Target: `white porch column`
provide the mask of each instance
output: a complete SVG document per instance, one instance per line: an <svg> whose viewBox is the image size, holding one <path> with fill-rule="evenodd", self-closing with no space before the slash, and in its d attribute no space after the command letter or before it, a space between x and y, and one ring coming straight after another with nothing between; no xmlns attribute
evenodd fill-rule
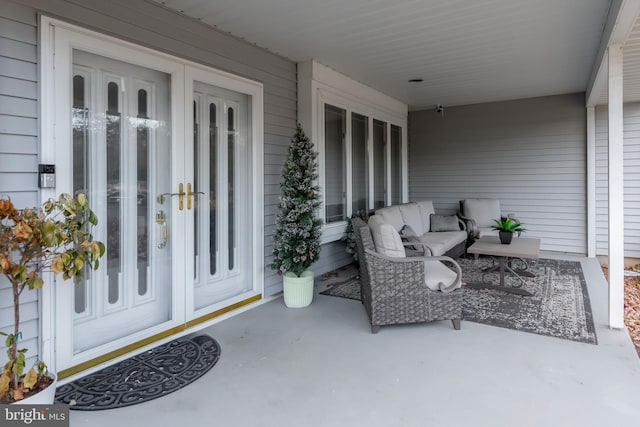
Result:
<svg viewBox="0 0 640 427"><path fill-rule="evenodd" d="M623 61L622 44L609 45L608 52L608 199L608 229L609 283L609 327L614 328L624 328L624 208L623 155Z"/></svg>
<svg viewBox="0 0 640 427"><path fill-rule="evenodd" d="M587 257L596 257L596 165L596 135L595 112L595 107L591 106L587 108Z"/></svg>

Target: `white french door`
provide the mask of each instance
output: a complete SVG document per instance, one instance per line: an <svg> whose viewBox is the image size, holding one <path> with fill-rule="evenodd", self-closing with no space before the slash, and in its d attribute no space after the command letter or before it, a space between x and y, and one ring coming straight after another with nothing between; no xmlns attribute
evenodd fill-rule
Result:
<svg viewBox="0 0 640 427"><path fill-rule="evenodd" d="M257 298L262 290L258 272L262 267L261 237L261 214L256 202L262 199L256 165L261 162L261 117L256 117L262 101L262 86L148 50L72 27L55 25L55 38L50 38L53 76L45 93L52 108L50 119L55 135L53 155L58 171L58 187L54 192L85 193L100 222L93 235L106 244L106 253L97 271L88 271L81 283L58 282L53 296L55 369L69 374L186 328L240 302Z"/></svg>
<svg viewBox="0 0 640 427"><path fill-rule="evenodd" d="M195 318L206 313L210 307L250 290L252 280L250 266L252 241L250 229L250 193L244 190L248 187L251 176L250 147L247 143L248 117L248 96L192 79L193 89L193 161L193 183L199 196L194 211L193 241L194 245L193 268L193 311L188 317Z"/></svg>

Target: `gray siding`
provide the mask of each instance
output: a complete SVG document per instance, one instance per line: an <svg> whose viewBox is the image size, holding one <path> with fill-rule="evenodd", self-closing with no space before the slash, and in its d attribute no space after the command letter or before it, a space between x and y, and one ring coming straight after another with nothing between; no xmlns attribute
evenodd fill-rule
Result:
<svg viewBox="0 0 640 427"><path fill-rule="evenodd" d="M624 235L624 244L625 256L630 257L640 258L640 103L626 103L624 107ZM596 112L596 255L608 255L608 158L608 124L606 107L597 107Z"/></svg>
<svg viewBox="0 0 640 427"><path fill-rule="evenodd" d="M444 117L432 110L409 112L409 195L411 200L433 199L436 212L456 213L459 199L472 198L500 198L503 213L511 213L525 223L526 236L542 239L541 248L545 250L579 253L586 253L586 117L583 94L566 95L446 108Z"/></svg>
<svg viewBox="0 0 640 427"><path fill-rule="evenodd" d="M289 138L295 132L296 118L296 64L288 60L251 45L241 40L219 32L196 21L176 14L154 3L123 0L111 0L107 2L100 0L15 0L25 6L33 7L31 14L35 21L36 11L107 34L199 63L262 82L264 87L265 228L266 241L265 254L270 254L271 248L269 243L274 221L272 211L277 199L277 186L273 185L280 172ZM265 295L271 295L281 290L281 280L268 267L265 271ZM17 122L14 117L6 124L35 130L35 125L28 122ZM36 181L19 184L35 189ZM21 105L20 109L29 109L31 105ZM7 160L7 164L16 164L12 158ZM0 98L0 113L3 104ZM34 165L27 163L25 167Z"/></svg>
<svg viewBox="0 0 640 427"><path fill-rule="evenodd" d="M38 134L37 105L37 26L35 13L28 8L4 0L0 0L0 9L3 13L0 17L0 195L9 196L18 207L31 207L37 204L37 138ZM21 328L26 341L20 342L29 350L30 362L34 361L38 351L38 305L36 292L26 292L22 295L21 320ZM13 324L12 294L8 281L1 276L0 281L0 330L9 331Z"/></svg>

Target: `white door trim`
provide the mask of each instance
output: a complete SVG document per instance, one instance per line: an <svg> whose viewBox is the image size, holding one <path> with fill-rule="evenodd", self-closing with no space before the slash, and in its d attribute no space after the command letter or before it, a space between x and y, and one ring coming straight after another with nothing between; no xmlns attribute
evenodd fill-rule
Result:
<svg viewBox="0 0 640 427"><path fill-rule="evenodd" d="M61 21L40 15L40 110L40 162L61 165L71 164L67 155L56 149L56 141L70 141L70 126L56 126L56 116L66 112L58 106L70 106L71 91L61 91L56 85L56 75L71 76L71 52L73 47L97 54L165 72L171 75L171 87L172 141L182 141L186 134L185 124L189 115L182 100L192 96L190 91L185 91L185 73L206 73L214 76L219 86L245 93L251 96L250 106L253 119L251 140L253 144L252 160L253 172L252 180L253 196L252 229L254 242L252 250L252 261L253 273L252 294L263 294L264 284L264 233L263 178L263 85L258 82L214 69ZM47 362L52 371L58 371L55 360L56 309L63 309L57 304L53 277L49 277L41 292L40 335L40 357ZM158 332L186 322L186 306L185 292L177 292L174 285L172 299L173 320L158 327ZM171 161L175 172L172 187L177 189L178 177L184 182L187 175L184 156L179 156ZM185 256L177 249L184 246L184 231L174 234L175 243L172 248L172 257ZM53 189L40 190L40 201L56 196L61 190ZM58 187L65 189L72 187L70 178L58 173ZM182 282L186 279L183 268L172 271L174 283ZM179 218L172 214L172 228L177 231ZM74 362L80 363L95 356L88 356ZM177 212L177 200L173 198L173 209ZM66 43L67 48L61 51L62 42Z"/></svg>

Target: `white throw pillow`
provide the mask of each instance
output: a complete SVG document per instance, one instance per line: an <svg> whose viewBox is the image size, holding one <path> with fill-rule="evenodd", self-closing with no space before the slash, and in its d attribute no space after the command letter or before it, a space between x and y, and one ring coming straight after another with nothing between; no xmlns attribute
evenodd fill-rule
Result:
<svg viewBox="0 0 640 427"><path fill-rule="evenodd" d="M447 293L461 287L461 281L455 282L457 277L456 273L447 267L441 262L425 261L425 283L428 288L434 291L438 291L439 290Z"/></svg>
<svg viewBox="0 0 640 427"><path fill-rule="evenodd" d="M433 202L429 200L419 201L415 203L419 206L420 214L422 219L423 225L423 229L426 234L431 229L430 220L430 215L435 213L433 205Z"/></svg>
<svg viewBox="0 0 640 427"><path fill-rule="evenodd" d="M406 253L399 234L392 225L380 222L378 215L375 215L370 218L369 224L377 253L391 257L405 257Z"/></svg>
<svg viewBox="0 0 640 427"><path fill-rule="evenodd" d="M399 206L398 207L401 213L404 224L408 225L415 231L416 235L422 235L425 231L429 231L424 229L423 222L421 215L420 209L417 203L407 203Z"/></svg>

